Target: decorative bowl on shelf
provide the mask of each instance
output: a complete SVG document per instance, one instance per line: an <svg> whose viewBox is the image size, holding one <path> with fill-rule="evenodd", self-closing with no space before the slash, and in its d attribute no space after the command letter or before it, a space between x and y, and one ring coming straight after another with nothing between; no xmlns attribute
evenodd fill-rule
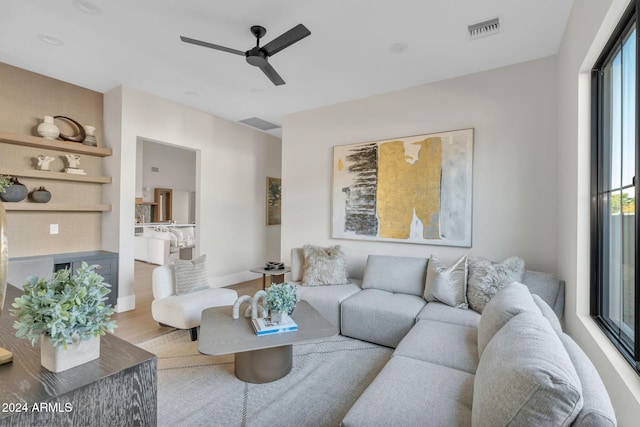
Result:
<svg viewBox="0 0 640 427"><path fill-rule="evenodd" d="M0 197L3 201L8 202L19 202L25 199L28 193L27 187L20 183L16 177L10 177L11 185L7 187L4 193L0 193Z"/></svg>
<svg viewBox="0 0 640 427"><path fill-rule="evenodd" d="M44 186L40 186L38 189L31 192L31 198L34 202L39 203L46 203L50 201L51 197L51 193L47 190L46 190Z"/></svg>

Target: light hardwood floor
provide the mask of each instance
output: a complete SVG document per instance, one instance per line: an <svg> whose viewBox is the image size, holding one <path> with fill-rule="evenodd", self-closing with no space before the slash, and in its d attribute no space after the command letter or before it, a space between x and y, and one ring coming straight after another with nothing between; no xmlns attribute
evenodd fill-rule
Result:
<svg viewBox="0 0 640 427"><path fill-rule="evenodd" d="M134 287L136 299L136 309L120 313L116 313L113 317L117 322L118 326L115 330L114 334L123 339L134 344L142 342L173 330L175 328L160 326L158 322L154 321L151 315L151 303L153 299L152 292L152 271L157 265L136 261L135 264L135 270ZM228 288L237 290L238 295L253 295L257 290L262 289L262 278L229 286Z"/></svg>

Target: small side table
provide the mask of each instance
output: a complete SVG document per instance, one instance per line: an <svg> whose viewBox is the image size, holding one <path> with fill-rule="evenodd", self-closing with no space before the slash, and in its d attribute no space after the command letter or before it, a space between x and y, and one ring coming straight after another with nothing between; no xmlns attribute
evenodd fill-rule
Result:
<svg viewBox="0 0 640 427"><path fill-rule="evenodd" d="M278 269L273 269L269 270L262 267L258 267L250 269L251 272L257 273L263 275L263 291L266 287L266 276L284 276L284 274L291 271L290 267L285 266L284 268Z"/></svg>

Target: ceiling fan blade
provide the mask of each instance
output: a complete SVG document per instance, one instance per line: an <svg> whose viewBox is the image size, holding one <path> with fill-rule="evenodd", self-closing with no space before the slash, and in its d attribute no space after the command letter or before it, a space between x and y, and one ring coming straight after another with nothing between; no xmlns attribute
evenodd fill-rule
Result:
<svg viewBox="0 0 640 427"><path fill-rule="evenodd" d="M311 34L309 30L302 24L300 24L279 36L262 47L262 50L266 52L268 57L274 55L285 48L297 42Z"/></svg>
<svg viewBox="0 0 640 427"><path fill-rule="evenodd" d="M202 41L182 36L179 37L183 42L197 45L209 48L226 52L239 55L245 56L245 52L238 50Z"/></svg>
<svg viewBox="0 0 640 427"><path fill-rule="evenodd" d="M285 82L281 77L275 70L268 62L265 62L265 64L259 67L270 80L277 86L285 84Z"/></svg>

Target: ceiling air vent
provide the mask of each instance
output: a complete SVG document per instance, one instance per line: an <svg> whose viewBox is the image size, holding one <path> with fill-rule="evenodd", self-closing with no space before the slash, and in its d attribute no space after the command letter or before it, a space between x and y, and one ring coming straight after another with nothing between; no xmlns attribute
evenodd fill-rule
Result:
<svg viewBox="0 0 640 427"><path fill-rule="evenodd" d="M470 39L473 40L484 37L496 34L501 31L500 17L495 18L476 23L468 26L468 34Z"/></svg>
<svg viewBox="0 0 640 427"><path fill-rule="evenodd" d="M278 128L281 126L266 121L256 117L246 118L248 119L240 120L239 122L247 125L264 131Z"/></svg>

